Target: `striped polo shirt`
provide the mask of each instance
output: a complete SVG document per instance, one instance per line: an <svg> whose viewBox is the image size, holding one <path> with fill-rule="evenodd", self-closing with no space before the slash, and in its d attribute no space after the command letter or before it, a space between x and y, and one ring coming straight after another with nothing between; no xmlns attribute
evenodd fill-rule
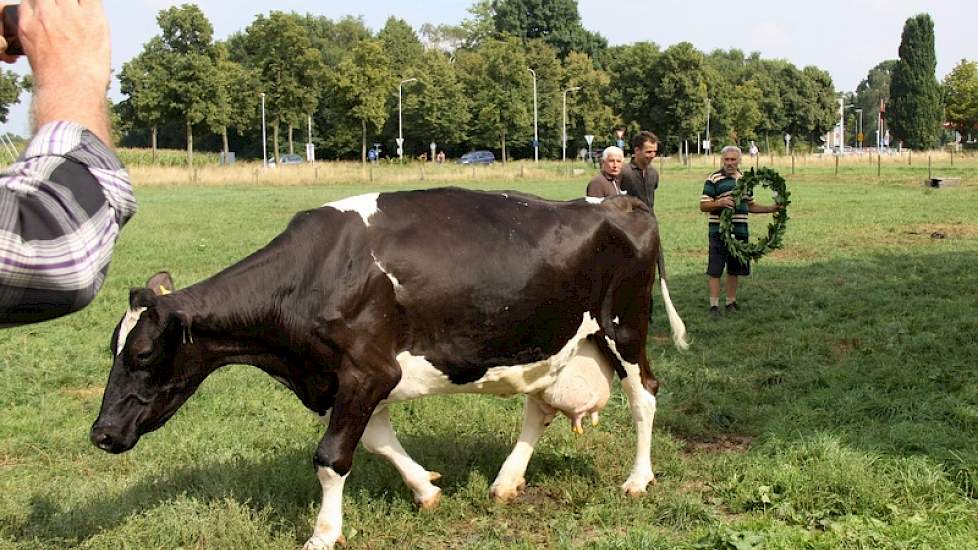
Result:
<svg viewBox="0 0 978 550"><path fill-rule="evenodd" d="M739 172L733 177L727 176L722 169L710 174L705 182L701 202L707 202L727 196L732 194L738 179L743 175ZM736 205L733 217L733 232L736 237L748 237L748 219L749 205L754 203L753 196L745 196L743 201ZM719 235L719 228L721 209L709 213L709 235Z"/></svg>

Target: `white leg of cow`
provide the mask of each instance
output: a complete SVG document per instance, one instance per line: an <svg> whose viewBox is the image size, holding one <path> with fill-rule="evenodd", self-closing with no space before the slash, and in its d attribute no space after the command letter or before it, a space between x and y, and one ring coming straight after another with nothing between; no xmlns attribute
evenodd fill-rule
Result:
<svg viewBox="0 0 978 550"><path fill-rule="evenodd" d="M369 452L385 457L400 473L404 481L413 493L415 502L423 509L428 509L436 507L440 501L441 489L430 482L440 478L440 473L428 471L413 460L402 447L391 424L388 408L383 406L375 411L365 429L361 442Z"/></svg>
<svg viewBox="0 0 978 550"><path fill-rule="evenodd" d="M553 419L553 413L547 413L545 409L546 405L534 397L528 394L525 404L525 413L523 425L518 441L513 450L505 461L491 487L490 495L498 502L507 502L515 498L525 483L524 474L537 442L545 429L547 423Z"/></svg>
<svg viewBox="0 0 978 550"><path fill-rule="evenodd" d="M303 547L303 550L333 550L336 543L345 544L345 540L342 534L342 498L344 486L347 476L340 476L331 468L317 468L317 475L321 483L323 493L321 507L316 522L313 534Z"/></svg>
<svg viewBox="0 0 978 550"><path fill-rule="evenodd" d="M623 362L627 375L622 381L622 387L627 397L635 426L637 442L635 461L631 473L622 486L623 490L630 496L637 496L646 492L647 484L656 482L651 463L651 449L652 429L656 406L656 398L642 386L638 365Z"/></svg>

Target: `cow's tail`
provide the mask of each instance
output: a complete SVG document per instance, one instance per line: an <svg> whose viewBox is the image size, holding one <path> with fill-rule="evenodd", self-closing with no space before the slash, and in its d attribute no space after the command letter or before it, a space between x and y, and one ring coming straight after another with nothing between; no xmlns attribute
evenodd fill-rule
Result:
<svg viewBox="0 0 978 550"><path fill-rule="evenodd" d="M657 260L661 290L668 317L674 343L677 349L681 351L688 350L689 346L686 329L685 325L674 306L668 288L665 267L664 254L660 251Z"/></svg>

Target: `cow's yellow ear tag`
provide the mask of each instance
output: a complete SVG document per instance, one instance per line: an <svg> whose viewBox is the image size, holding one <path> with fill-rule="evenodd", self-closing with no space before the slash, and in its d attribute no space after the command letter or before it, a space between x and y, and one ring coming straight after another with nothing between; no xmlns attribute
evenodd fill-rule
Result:
<svg viewBox="0 0 978 550"><path fill-rule="evenodd" d="M159 294L162 295L167 295L171 293L171 291L167 289L162 283L159 287Z"/></svg>

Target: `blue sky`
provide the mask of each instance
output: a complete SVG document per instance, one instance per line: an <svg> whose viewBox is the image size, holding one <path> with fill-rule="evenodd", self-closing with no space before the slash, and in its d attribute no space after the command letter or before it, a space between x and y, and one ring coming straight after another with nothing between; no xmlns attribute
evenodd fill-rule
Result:
<svg viewBox="0 0 978 550"><path fill-rule="evenodd" d="M813 64L830 72L837 89L851 91L874 65L883 60L896 58L904 20L918 13L929 12L935 23L938 79L942 79L962 58L978 59L978 49L975 45L975 23L978 19L978 0L832 0L798 2L785 0L654 2L650 0L579 0L579 9L584 26L605 36L613 45L652 40L664 48L685 40L701 50L740 48L746 52L760 51L764 58L785 58L800 67ZM338 19L346 15L363 16L367 26L377 31L389 16L400 17L417 29L424 23L456 23L469 16L467 10L473 1L429 0L418 2L407 0L370 0L359 2L328 0L279 0L275 2L248 0L202 0L195 2L211 20L218 39L246 27L256 15L272 9L316 14ZM112 28L113 70L118 70L124 62L138 54L144 43L159 31L155 20L158 10L187 1L153 0L103 0ZM27 107L30 98L25 96L20 105L14 107L5 130L24 135L28 132ZM28 70L25 60L12 67L21 74ZM110 96L120 100L115 81Z"/></svg>

